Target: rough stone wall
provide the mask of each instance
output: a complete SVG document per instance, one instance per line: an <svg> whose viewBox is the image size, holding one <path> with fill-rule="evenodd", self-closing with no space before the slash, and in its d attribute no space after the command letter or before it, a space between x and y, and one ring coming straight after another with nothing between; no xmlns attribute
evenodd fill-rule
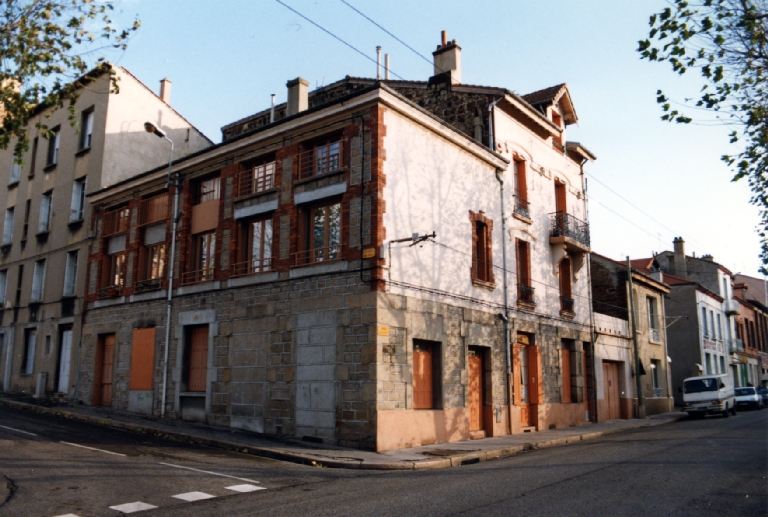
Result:
<svg viewBox="0 0 768 517"><path fill-rule="evenodd" d="M615 263L593 254L590 259L592 299L593 308L594 312L619 318L627 321L629 316L625 284L626 275L619 272Z"/></svg>

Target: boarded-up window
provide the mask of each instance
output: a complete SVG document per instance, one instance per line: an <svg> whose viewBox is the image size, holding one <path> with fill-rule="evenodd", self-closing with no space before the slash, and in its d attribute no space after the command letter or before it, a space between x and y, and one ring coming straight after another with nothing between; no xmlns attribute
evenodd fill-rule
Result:
<svg viewBox="0 0 768 517"><path fill-rule="evenodd" d="M133 333L130 382L130 390L153 390L153 384L154 357L155 341L155 328L145 328L141 329L135 329Z"/></svg>

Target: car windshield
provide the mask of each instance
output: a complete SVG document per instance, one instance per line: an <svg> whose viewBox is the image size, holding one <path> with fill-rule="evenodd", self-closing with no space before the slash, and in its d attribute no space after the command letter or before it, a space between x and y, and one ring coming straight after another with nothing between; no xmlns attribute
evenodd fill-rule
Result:
<svg viewBox="0 0 768 517"><path fill-rule="evenodd" d="M696 393L714 391L718 391L718 386L717 379L712 378L710 379L698 379L686 381L684 384L684 393Z"/></svg>
<svg viewBox="0 0 768 517"><path fill-rule="evenodd" d="M754 388L737 388L734 393L738 396L752 395L756 393Z"/></svg>

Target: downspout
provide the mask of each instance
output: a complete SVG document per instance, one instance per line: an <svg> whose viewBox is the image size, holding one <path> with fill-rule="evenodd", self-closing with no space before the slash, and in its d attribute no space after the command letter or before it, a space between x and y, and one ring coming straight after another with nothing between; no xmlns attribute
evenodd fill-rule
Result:
<svg viewBox="0 0 768 517"><path fill-rule="evenodd" d="M174 197L172 236L170 262L168 267L169 273L166 325L164 353L164 368L163 375L162 396L161 417L165 417L166 407L168 371L169 351L170 335L172 311L173 286L177 230L179 218L178 210L180 190L181 190L179 174L177 173L174 183L175 192ZM167 186L170 186L171 180L171 172L173 152L173 142L169 140L171 143L171 160L169 164Z"/></svg>
<svg viewBox="0 0 768 517"><path fill-rule="evenodd" d="M591 353L591 358L593 378L592 384L593 406L593 413L590 420L598 424L597 384L596 365L596 346L597 342L595 328L594 310L593 299L591 269L591 252L587 255L588 294L590 321ZM580 170L585 198L585 212L586 220L589 221L589 217L587 189L587 182L584 174L583 167L587 160L585 159L580 162ZM587 380L585 377L584 381L587 392L585 399L589 394L589 388L587 384Z"/></svg>
<svg viewBox="0 0 768 517"><path fill-rule="evenodd" d="M488 107L488 112L489 142L488 144L490 149L495 152L495 133L494 129L495 123L495 119L493 115L493 109L495 105L503 99L501 96L500 98L490 103Z"/></svg>
<svg viewBox="0 0 768 517"><path fill-rule="evenodd" d="M360 200L359 225L359 241L360 249L359 272L360 283L364 283L363 272L364 268L363 263L363 253L364 249L363 240L364 203L365 191L365 131L364 127L365 121L363 114L355 117L360 119L360 137L361 159L361 170L360 183L361 187ZM351 170L351 151L350 153L350 172ZM373 234L372 226L368 231ZM369 281L372 275L369 272ZM369 218L372 223L372 216ZM371 209L373 208L371 203Z"/></svg>
<svg viewBox="0 0 768 517"><path fill-rule="evenodd" d="M504 329L507 370L508 415L509 423L509 434L512 434L512 413L511 409L512 405L512 372L511 349L510 328L509 321L510 315L508 299L507 260L507 247L506 238L507 234L506 225L506 219L504 197L504 182L501 169L497 168L495 174L500 187L501 216L502 230L502 253L504 309Z"/></svg>

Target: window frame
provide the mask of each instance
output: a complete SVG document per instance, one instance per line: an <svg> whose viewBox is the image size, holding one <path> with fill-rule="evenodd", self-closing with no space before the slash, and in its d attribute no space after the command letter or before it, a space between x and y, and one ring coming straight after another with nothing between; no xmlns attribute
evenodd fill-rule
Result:
<svg viewBox="0 0 768 517"><path fill-rule="evenodd" d="M493 249L492 245L493 237L493 221L485 216L483 210L476 213L470 210L469 215L470 222L472 226L472 236L471 240L472 246L471 280L475 286L490 288L495 288L495 279L493 263Z"/></svg>
<svg viewBox="0 0 768 517"><path fill-rule="evenodd" d="M7 299L7 287L8 273L8 269L0 270L0 310L5 308L5 303Z"/></svg>
<svg viewBox="0 0 768 517"><path fill-rule="evenodd" d="M66 253L64 284L62 292L62 297L69 297L76 296L77 284L77 271L79 255L79 250L74 250Z"/></svg>
<svg viewBox="0 0 768 517"><path fill-rule="evenodd" d="M61 128L62 127L58 126L50 130L54 134L48 138L48 142L49 141L46 159L46 167L52 167L57 165L58 161L60 146L61 132Z"/></svg>
<svg viewBox="0 0 768 517"><path fill-rule="evenodd" d="M40 208L37 234L46 234L50 232L51 221L52 217L52 198L53 190L45 192L41 195Z"/></svg>
<svg viewBox="0 0 768 517"><path fill-rule="evenodd" d="M217 174L193 180L193 207L209 201L219 200L221 195L221 176ZM205 185L209 183L210 181L210 189L205 188Z"/></svg>
<svg viewBox="0 0 768 517"><path fill-rule="evenodd" d="M27 328L24 332L24 347L21 368L21 375L32 375L34 372L35 352L36 344L36 338L37 330L34 328Z"/></svg>
<svg viewBox="0 0 768 517"><path fill-rule="evenodd" d="M340 199L333 200L326 200L321 203L309 205L302 208L300 215L298 251L296 258L296 265L305 265L342 259L343 217L342 203ZM315 247L316 235L314 230L316 226L316 212L320 209L324 210L323 221L323 247ZM337 207L338 231L336 242L332 244L332 223L334 207ZM335 252L330 250L336 248Z"/></svg>
<svg viewBox="0 0 768 517"><path fill-rule="evenodd" d="M534 293L535 289L532 285L531 268L530 243L522 239L516 238L515 248L516 260L516 272L518 292L518 304L522 303L535 306L535 302ZM521 294L526 291L530 300L528 300Z"/></svg>
<svg viewBox="0 0 768 517"><path fill-rule="evenodd" d="M260 216L244 219L239 223L238 248L237 252L238 263L233 265L235 270L233 272L236 276L270 271L273 269L272 262L274 258L274 222L271 214L266 217ZM255 225L260 225L259 258L253 258Z"/></svg>
<svg viewBox="0 0 768 517"><path fill-rule="evenodd" d="M139 276L139 281L157 280L162 281L166 279L166 274L168 263L168 244L165 240L151 244L143 246L143 262ZM157 270L153 265L154 250L158 250L160 254L159 264Z"/></svg>
<svg viewBox="0 0 768 517"><path fill-rule="evenodd" d="M84 217L85 200L85 196L87 185L87 177L76 178L73 182L73 188L70 209L70 215L69 222L72 223L82 221Z"/></svg>
<svg viewBox="0 0 768 517"><path fill-rule="evenodd" d="M4 227L2 239L0 245L5 246L11 245L13 240L13 228L15 217L15 206L6 209L4 221Z"/></svg>
<svg viewBox="0 0 768 517"><path fill-rule="evenodd" d="M86 109L81 112L81 119L80 136L78 144L78 151L90 150L92 143L94 116L94 106Z"/></svg>
<svg viewBox="0 0 768 517"><path fill-rule="evenodd" d="M33 279L31 289L30 303L42 303L45 293L45 286L46 266L47 264L46 259L41 259L34 262Z"/></svg>

